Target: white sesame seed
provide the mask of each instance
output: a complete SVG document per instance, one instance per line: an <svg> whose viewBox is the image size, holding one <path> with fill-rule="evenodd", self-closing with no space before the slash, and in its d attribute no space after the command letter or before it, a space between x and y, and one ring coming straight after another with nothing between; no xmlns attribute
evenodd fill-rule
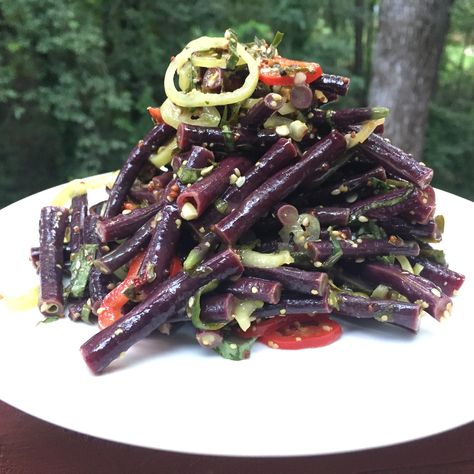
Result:
<svg viewBox="0 0 474 474"><path fill-rule="evenodd" d="M114 333L114 335L118 336L124 332L122 328L118 328Z"/></svg>
<svg viewBox="0 0 474 474"><path fill-rule="evenodd" d="M241 175L241 173L239 169L238 168L234 168L234 172L237 177L240 177Z"/></svg>
<svg viewBox="0 0 474 474"><path fill-rule="evenodd" d="M441 293L437 288L433 288L429 291L431 291L431 293L438 297L441 297Z"/></svg>
<svg viewBox="0 0 474 474"><path fill-rule="evenodd" d="M239 188L240 188L244 185L245 181L246 180L244 176L241 176L236 180L235 185Z"/></svg>
<svg viewBox="0 0 474 474"><path fill-rule="evenodd" d="M251 289L251 292L254 294L258 293L258 291L257 287L253 286Z"/></svg>
<svg viewBox="0 0 474 474"><path fill-rule="evenodd" d="M386 322L390 319L389 318L387 315L384 315L380 316L380 321L385 322Z"/></svg>
<svg viewBox="0 0 474 474"><path fill-rule="evenodd" d="M131 213L132 211L129 209L125 209L122 211L122 215L127 215Z"/></svg>
<svg viewBox="0 0 474 474"><path fill-rule="evenodd" d="M288 126L286 125L280 125L275 128L276 133L281 136L284 137L289 136L290 132L290 130Z"/></svg>
<svg viewBox="0 0 474 474"><path fill-rule="evenodd" d="M362 223L364 223L368 222L368 218L365 216L362 215L358 217L358 221Z"/></svg>
<svg viewBox="0 0 474 474"><path fill-rule="evenodd" d="M236 183L238 178L235 174L231 174L229 179L229 183L232 185Z"/></svg>
<svg viewBox="0 0 474 474"><path fill-rule="evenodd" d="M312 289L311 292L312 295L317 295L319 294L318 290L314 289Z"/></svg>
<svg viewBox="0 0 474 474"><path fill-rule="evenodd" d="M358 257L360 258L356 258L355 261L357 263L362 263L366 260L365 259L364 257Z"/></svg>
<svg viewBox="0 0 474 474"><path fill-rule="evenodd" d="M284 308L279 311L279 312L281 315L285 315L286 313L286 308L285 310Z"/></svg>
<svg viewBox="0 0 474 474"><path fill-rule="evenodd" d="M329 332L333 329L328 325L322 325L322 329L327 332Z"/></svg>
<svg viewBox="0 0 474 474"><path fill-rule="evenodd" d="M318 261L316 261L315 263L314 261L314 266L318 268L322 266L323 265L322 262Z"/></svg>
<svg viewBox="0 0 474 474"><path fill-rule="evenodd" d="M339 188L335 188L337 189L332 190L330 194L335 196L340 194L341 192Z"/></svg>
<svg viewBox="0 0 474 474"><path fill-rule="evenodd" d="M194 305L195 299L193 296L189 298L188 305L190 308Z"/></svg>
<svg viewBox="0 0 474 474"><path fill-rule="evenodd" d="M230 348L234 350L237 349L238 346L236 345L238 344L232 343L229 345Z"/></svg>
<svg viewBox="0 0 474 474"><path fill-rule="evenodd" d="M353 193L346 196L345 201L349 203L352 203L356 201L358 197L358 195L357 193Z"/></svg>
<svg viewBox="0 0 474 474"><path fill-rule="evenodd" d="M308 217L305 217L302 222L302 224L304 227L308 227L310 222Z"/></svg>

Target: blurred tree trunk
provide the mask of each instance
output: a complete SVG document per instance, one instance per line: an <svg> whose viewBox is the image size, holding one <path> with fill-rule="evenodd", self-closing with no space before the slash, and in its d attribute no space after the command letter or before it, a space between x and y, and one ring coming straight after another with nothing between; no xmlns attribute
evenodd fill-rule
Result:
<svg viewBox="0 0 474 474"><path fill-rule="evenodd" d="M363 71L363 63L364 65L363 56L363 37L365 14L365 9L364 0L355 0L354 28L355 37L354 46L354 61L353 72L358 75L362 75Z"/></svg>
<svg viewBox="0 0 474 474"><path fill-rule="evenodd" d="M391 112L386 125L386 136L390 138L394 144L413 154L418 159L422 158L425 130L429 103L435 88L440 58L449 24L449 12L453 0L420 0L407 2L406 0L382 0L380 6L379 27L373 59L373 74L369 92L369 103L373 106L377 105L390 107Z"/></svg>

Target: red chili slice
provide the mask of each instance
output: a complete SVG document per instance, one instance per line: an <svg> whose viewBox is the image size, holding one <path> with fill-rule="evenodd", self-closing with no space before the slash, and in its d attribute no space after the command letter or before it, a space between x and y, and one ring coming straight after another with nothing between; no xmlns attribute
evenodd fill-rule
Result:
<svg viewBox="0 0 474 474"><path fill-rule="evenodd" d="M292 60L278 56L261 62L259 78L261 82L268 85L291 86L294 84L294 78L297 72L303 72L306 76L306 83L310 83L318 79L322 74L321 66L317 63Z"/></svg>
<svg viewBox="0 0 474 474"><path fill-rule="evenodd" d="M321 347L335 342L341 335L342 331L340 325L326 316L320 315L313 316L305 314L300 315L294 315L286 318L286 324L264 334L259 340L272 348L279 349L297 349Z"/></svg>

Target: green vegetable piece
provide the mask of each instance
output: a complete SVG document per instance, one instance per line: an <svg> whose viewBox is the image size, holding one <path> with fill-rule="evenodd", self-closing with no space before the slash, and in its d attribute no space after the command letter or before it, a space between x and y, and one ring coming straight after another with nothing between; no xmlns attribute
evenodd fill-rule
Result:
<svg viewBox="0 0 474 474"><path fill-rule="evenodd" d="M251 348L257 339L258 338L246 339L241 338L234 336L230 336L225 338L221 344L216 348L214 350L225 359L233 360L238 361L248 359L250 355Z"/></svg>
<svg viewBox="0 0 474 474"><path fill-rule="evenodd" d="M284 37L284 33L277 31L275 34L270 46L274 48L277 48L280 44L282 41Z"/></svg>
<svg viewBox="0 0 474 474"><path fill-rule="evenodd" d="M237 49L238 39L236 33L232 29L228 29L225 33L225 37L228 38L229 44L229 52L230 54L226 64L226 70L234 70L239 60L239 55Z"/></svg>
<svg viewBox="0 0 474 474"><path fill-rule="evenodd" d="M82 297L87 286L90 271L92 267L98 245L96 244L85 244L80 247L79 251L71 256L71 279L68 287L66 291L68 295L77 298Z"/></svg>
<svg viewBox="0 0 474 474"><path fill-rule="evenodd" d="M219 323L204 323L200 318L201 307L200 303L201 295L214 290L218 286L219 282L218 280L213 280L200 288L189 300L186 309L188 315L191 319L192 323L197 329L210 330L216 330L220 329L227 324L227 322Z"/></svg>
<svg viewBox="0 0 474 474"><path fill-rule="evenodd" d="M237 299L237 303L233 311L236 320L242 331L246 331L250 327L251 323L250 318L253 312L257 309L261 309L265 302L258 300L243 300Z"/></svg>
<svg viewBox="0 0 474 474"><path fill-rule="evenodd" d="M37 325L42 324L48 324L59 320L61 318L58 316L50 316L46 317L42 320L37 323Z"/></svg>
<svg viewBox="0 0 474 474"><path fill-rule="evenodd" d="M262 253L258 252L248 249L241 249L239 252L242 262L244 266L263 268L274 268L279 267L286 264L290 264L294 262L293 258L288 250L283 250L278 252L272 253Z"/></svg>
<svg viewBox="0 0 474 474"><path fill-rule="evenodd" d="M333 251L330 257L323 263L323 267L326 268L330 268L342 257L343 253L341 245L338 239L337 239L331 235L330 236L330 240L333 246Z"/></svg>
<svg viewBox="0 0 474 474"><path fill-rule="evenodd" d="M182 164L177 172L177 175L180 180L183 184L192 184L196 182L201 176L201 169L195 168L188 168L183 165Z"/></svg>

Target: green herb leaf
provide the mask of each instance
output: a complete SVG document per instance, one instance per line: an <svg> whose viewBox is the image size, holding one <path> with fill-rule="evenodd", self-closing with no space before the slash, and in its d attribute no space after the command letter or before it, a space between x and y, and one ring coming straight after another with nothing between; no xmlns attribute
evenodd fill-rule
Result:
<svg viewBox="0 0 474 474"><path fill-rule="evenodd" d="M204 323L200 318L201 307L200 303L201 295L214 290L218 286L219 282L218 280L212 280L212 281L201 287L189 300L186 310L188 315L191 319L192 323L197 329L212 330L216 330L220 329L225 326L228 322L210 323Z"/></svg>
<svg viewBox="0 0 474 474"><path fill-rule="evenodd" d="M68 287L66 290L66 294L75 298L79 298L83 296L88 283L89 275L91 270L98 246L97 244L83 244L78 251L71 256L71 279Z"/></svg>
<svg viewBox="0 0 474 474"><path fill-rule="evenodd" d="M280 44L282 41L284 37L284 33L277 31L275 34L270 46L274 48L277 48Z"/></svg>
<svg viewBox="0 0 474 474"><path fill-rule="evenodd" d="M251 348L257 339L258 338L245 339L234 336L231 336L224 338L223 342L216 348L213 350L226 359L238 361L248 359L250 355Z"/></svg>

